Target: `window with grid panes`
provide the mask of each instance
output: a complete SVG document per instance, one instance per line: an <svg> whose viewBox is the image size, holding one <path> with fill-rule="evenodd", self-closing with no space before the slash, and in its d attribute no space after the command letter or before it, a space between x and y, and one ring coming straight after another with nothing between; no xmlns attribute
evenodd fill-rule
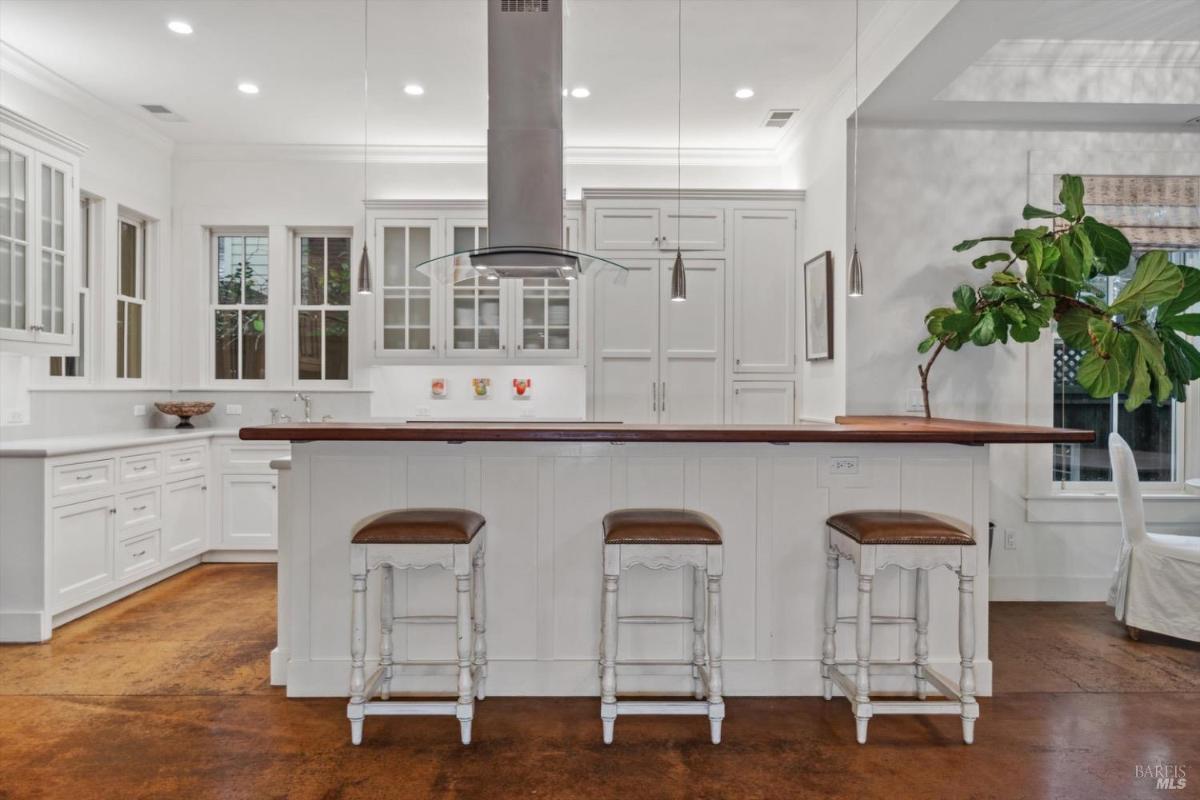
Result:
<svg viewBox="0 0 1200 800"><path fill-rule="evenodd" d="M295 341L297 380L348 380L350 351L351 241L347 235L317 235L303 234L297 236L297 283Z"/></svg>
<svg viewBox="0 0 1200 800"><path fill-rule="evenodd" d="M216 233L213 237L213 307L214 377L219 380L264 380L266 376L266 318L269 283L269 240L266 234Z"/></svg>

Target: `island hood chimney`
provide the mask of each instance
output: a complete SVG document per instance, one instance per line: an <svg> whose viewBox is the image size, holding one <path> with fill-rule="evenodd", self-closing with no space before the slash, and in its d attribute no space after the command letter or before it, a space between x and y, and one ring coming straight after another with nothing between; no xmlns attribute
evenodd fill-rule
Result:
<svg viewBox="0 0 1200 800"><path fill-rule="evenodd" d="M470 277L470 267L492 278L573 278L593 262L613 263L563 247L562 0L487 0L488 28L488 246L434 259L417 267L450 283Z"/></svg>

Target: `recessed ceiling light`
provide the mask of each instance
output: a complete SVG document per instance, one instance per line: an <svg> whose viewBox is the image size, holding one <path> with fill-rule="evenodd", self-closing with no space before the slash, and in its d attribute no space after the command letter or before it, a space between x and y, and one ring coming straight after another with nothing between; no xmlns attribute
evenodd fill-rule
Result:
<svg viewBox="0 0 1200 800"><path fill-rule="evenodd" d="M191 35L193 32L193 28L188 22L181 20L173 20L168 23L167 27L174 33L182 35Z"/></svg>
<svg viewBox="0 0 1200 800"><path fill-rule="evenodd" d="M420 84L408 84L404 86L404 92L409 95L414 96L420 96L424 94L425 90Z"/></svg>
<svg viewBox="0 0 1200 800"><path fill-rule="evenodd" d="M753 89L746 87L748 88L740 88L735 91L735 97L738 99L748 99L754 96L755 93Z"/></svg>
<svg viewBox="0 0 1200 800"><path fill-rule="evenodd" d="M572 89L570 93L572 97L581 99L589 97L591 93L590 90L585 87L580 86Z"/></svg>
<svg viewBox="0 0 1200 800"><path fill-rule="evenodd" d="M255 95L259 93L260 89L256 84L248 82L243 82L238 84L238 90L244 94Z"/></svg>

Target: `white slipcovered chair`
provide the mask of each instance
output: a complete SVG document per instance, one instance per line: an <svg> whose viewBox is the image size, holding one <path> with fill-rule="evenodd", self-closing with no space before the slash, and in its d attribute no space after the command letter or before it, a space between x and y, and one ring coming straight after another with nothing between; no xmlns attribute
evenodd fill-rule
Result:
<svg viewBox="0 0 1200 800"><path fill-rule="evenodd" d="M1192 641L1200 641L1200 537L1147 532L1141 493L1134 456L1127 443L1116 432L1109 435L1109 450L1123 528L1122 544L1107 603L1115 608L1115 617L1125 624L1131 637L1136 639L1143 630Z"/></svg>

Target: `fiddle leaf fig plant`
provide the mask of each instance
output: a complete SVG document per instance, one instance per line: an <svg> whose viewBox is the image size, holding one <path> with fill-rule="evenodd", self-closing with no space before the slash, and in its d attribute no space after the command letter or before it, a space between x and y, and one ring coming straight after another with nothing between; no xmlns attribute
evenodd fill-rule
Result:
<svg viewBox="0 0 1200 800"><path fill-rule="evenodd" d="M1079 385L1096 399L1124 393L1129 411L1152 399L1161 404L1171 399L1183 402L1187 384L1200 377L1200 352L1185 336L1200 334L1200 314L1188 311L1200 301L1200 270L1171 263L1163 250L1148 251L1138 258L1133 274L1112 301L1091 282L1098 276L1115 276L1127 268L1134 250L1123 232L1088 215L1084 205L1084 185L1080 176L1066 175L1061 178L1060 212L1025 205L1023 219L1050 222L1016 230L1009 236L989 236L962 241L952 249L963 253L989 243L996 251L974 257L971 265L978 270L994 269L981 287L964 282L952 291L952 305L932 309L924 318L928 335L917 347L919 354L931 353L925 364L918 366L926 418L931 417L928 382L930 369L943 350L956 351L969 344L981 347L1011 341L1033 343L1056 321L1058 334L1069 348L1085 352L1075 374Z"/></svg>

